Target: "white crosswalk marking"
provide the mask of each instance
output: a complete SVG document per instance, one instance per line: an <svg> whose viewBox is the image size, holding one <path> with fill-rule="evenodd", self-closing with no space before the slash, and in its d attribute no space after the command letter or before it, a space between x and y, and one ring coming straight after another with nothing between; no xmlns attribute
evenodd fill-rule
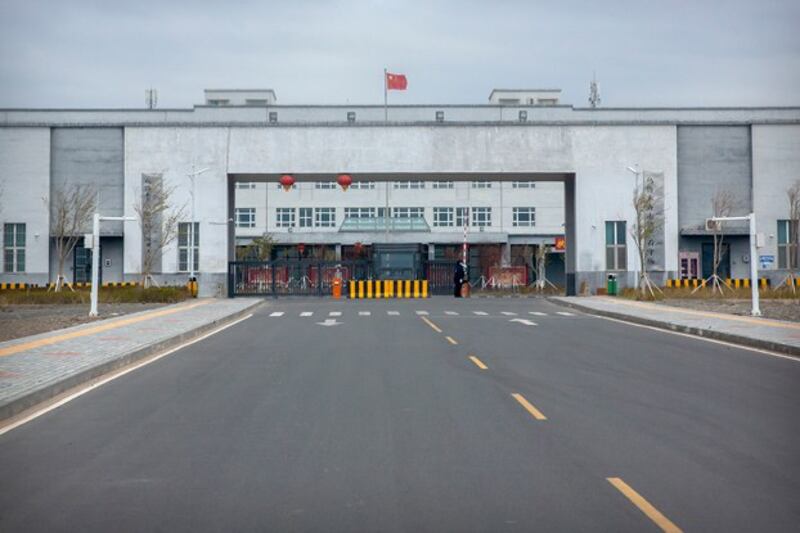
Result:
<svg viewBox="0 0 800 533"><path fill-rule="evenodd" d="M516 316L517 314L518 313L504 311L500 313L506 316Z"/></svg>
<svg viewBox="0 0 800 533"><path fill-rule="evenodd" d="M450 311L445 311L444 313L447 315L454 316L458 316L459 314L458 312Z"/></svg>
<svg viewBox="0 0 800 533"><path fill-rule="evenodd" d="M483 316L487 316L488 314L487 312L479 311L474 311L472 312L476 315Z"/></svg>
<svg viewBox="0 0 800 533"><path fill-rule="evenodd" d="M269 315L269 316L274 317L279 317L284 315L284 312L274 312Z"/></svg>
<svg viewBox="0 0 800 533"><path fill-rule="evenodd" d="M342 315L342 313L338 311L331 311L328 316L337 317Z"/></svg>
<svg viewBox="0 0 800 533"><path fill-rule="evenodd" d="M307 312L302 312L300 313L300 317L311 317L313 314L313 312L309 312L305 311Z"/></svg>
<svg viewBox="0 0 800 533"><path fill-rule="evenodd" d="M557 312L557 314L564 316L576 316L572 313L568 312Z"/></svg>
<svg viewBox="0 0 800 533"><path fill-rule="evenodd" d="M371 312L369 311L359 311L359 316L370 316L371 314Z"/></svg>
<svg viewBox="0 0 800 533"><path fill-rule="evenodd" d="M530 311L529 314L536 316L547 316L547 314L543 312L534 311Z"/></svg>
<svg viewBox="0 0 800 533"><path fill-rule="evenodd" d="M429 315L429 313L428 311L418 310L416 312L417 315L424 316Z"/></svg>
<svg viewBox="0 0 800 533"><path fill-rule="evenodd" d="M399 316L400 313L397 311L387 311L387 314L391 316Z"/></svg>

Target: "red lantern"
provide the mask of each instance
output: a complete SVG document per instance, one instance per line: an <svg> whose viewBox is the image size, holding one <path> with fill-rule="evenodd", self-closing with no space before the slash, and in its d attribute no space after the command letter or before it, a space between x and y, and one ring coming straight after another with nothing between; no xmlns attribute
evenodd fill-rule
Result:
<svg viewBox="0 0 800 533"><path fill-rule="evenodd" d="M355 243L354 244L354 250L356 257L358 257L362 254L363 246L361 242L357 242Z"/></svg>
<svg viewBox="0 0 800 533"><path fill-rule="evenodd" d="M344 191L345 191L349 188L353 181L351 176L347 174L341 174L340 176L339 174L337 181Z"/></svg>
<svg viewBox="0 0 800 533"><path fill-rule="evenodd" d="M280 180L280 184L285 192L287 192L294 186L295 180L292 175L285 175L281 176Z"/></svg>
<svg viewBox="0 0 800 533"><path fill-rule="evenodd" d="M305 248L305 244L304 243L300 243L297 245L297 249L300 256L302 256L304 252Z"/></svg>

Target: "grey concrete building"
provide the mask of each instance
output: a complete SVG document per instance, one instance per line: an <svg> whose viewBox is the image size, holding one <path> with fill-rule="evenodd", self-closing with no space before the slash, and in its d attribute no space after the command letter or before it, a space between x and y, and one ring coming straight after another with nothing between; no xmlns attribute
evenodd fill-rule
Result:
<svg viewBox="0 0 800 533"><path fill-rule="evenodd" d="M785 190L800 176L800 108L577 108L561 103L559 91L495 90L488 105L437 105L391 106L350 106L278 105L274 91L207 90L206 103L185 109L0 109L0 220L4 228L2 282L47 283L55 278L48 203L54 188L66 183L88 183L96 187L101 214L131 216L146 175L175 187L175 202L189 205L191 169L209 169L196 177L195 218L198 230L197 246L171 242L160 258L160 278L177 283L187 279L186 254L195 253L203 293L226 293L228 263L236 258L236 249L266 231L279 242L278 252L290 257L300 248L316 248L338 260L354 245L415 247L426 259L451 256L464 240L464 221L471 250L496 250L495 263L514 264L530 249L565 237L567 245L551 275L573 292L602 286L609 271L619 274L623 284L633 283L639 262L629 232L635 218L631 200L634 184L642 175L654 178L663 190L664 225L651 268L657 278L707 275L709 234L702 228L716 192L728 189L737 199L735 215L754 211L764 239L758 258L765 276L777 280L785 276L788 206ZM137 221L102 225L102 280L137 280L141 273L142 233ZM729 225L724 272L733 277L747 277L749 260L746 230ZM66 275L75 281L87 275L85 252L77 250ZM387 232L369 221L385 216L410 222ZM334 184L337 174L351 174L356 185L345 193ZM297 187L284 193L277 183L282 174L294 175ZM637 176L625 169L636 165L644 173Z"/></svg>

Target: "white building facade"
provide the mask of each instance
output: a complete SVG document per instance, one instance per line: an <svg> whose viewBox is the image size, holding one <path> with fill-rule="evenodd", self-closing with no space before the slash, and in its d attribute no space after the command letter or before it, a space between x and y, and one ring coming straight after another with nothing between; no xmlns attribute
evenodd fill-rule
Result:
<svg viewBox="0 0 800 533"><path fill-rule="evenodd" d="M780 255L788 237L780 229L789 212L786 190L800 175L800 108L652 109L573 108L549 101L558 94L544 94L545 103L520 102L472 106L390 106L386 117L383 106L280 106L257 91L245 95L259 104L238 105L222 91L206 93L212 103L188 109L120 110L0 110L0 218L4 229L2 282L46 283L55 279L49 199L58 184L87 183L98 188L100 214L132 216L146 176L155 176L174 189L175 204L191 205L190 172L207 169L195 178L194 219L198 229L197 268L202 294L226 294L228 264L236 259L236 247L267 231L288 255L298 247L323 247L337 260L353 245L416 244L429 259L463 242L462 216L467 215L469 246L497 245L500 265L516 262L515 246L539 246L566 237L562 279L569 293L602 286L609 271L618 274L623 284L633 282L639 262L629 232L635 218L631 196L638 177L625 169L635 165L662 188L665 223L651 267L657 278L702 275L709 236L699 226L711 213L710 199L719 188L730 188L738 199L736 214L755 211L759 230L764 233L764 274L777 279L786 271ZM138 221L103 225L103 281L138 280L141 274L142 234ZM178 283L186 281L188 242L176 240L163 250L158 267L161 280ZM426 227L410 231L344 226L347 219L383 217L388 202L390 218L422 219ZM747 237L731 231L727 273L734 278L748 275ZM294 176L297 186L288 192L279 189L278 178L285 173ZM334 182L342 172L352 176L355 184L345 193ZM67 281L85 274L73 257ZM696 272L688 272L687 259L696 260Z"/></svg>

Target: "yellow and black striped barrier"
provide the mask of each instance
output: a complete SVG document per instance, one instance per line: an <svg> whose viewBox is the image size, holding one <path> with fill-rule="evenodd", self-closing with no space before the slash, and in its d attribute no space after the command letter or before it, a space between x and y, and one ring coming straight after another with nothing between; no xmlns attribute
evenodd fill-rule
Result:
<svg viewBox="0 0 800 533"><path fill-rule="evenodd" d="M428 280L349 280L349 295L350 299L378 299L401 298L429 298L428 284Z"/></svg>
<svg viewBox="0 0 800 533"><path fill-rule="evenodd" d="M0 284L0 290L21 290L26 289L27 285L26 283L18 282L8 283L4 282Z"/></svg>
<svg viewBox="0 0 800 533"><path fill-rule="evenodd" d="M684 278L680 279L666 279L666 288L694 288L707 285L707 280L702 280L698 278ZM749 288L751 285L750 278L727 278L724 282L728 287L735 288ZM770 284L768 278L759 278L759 286L762 288L767 288Z"/></svg>
<svg viewBox="0 0 800 533"><path fill-rule="evenodd" d="M106 288L129 287L134 287L141 284L138 282L135 281L131 282L103 282L100 287ZM93 284L90 282L64 282L61 287L70 288L90 288ZM47 286L48 288L53 289L56 287L56 284L51 282Z"/></svg>

